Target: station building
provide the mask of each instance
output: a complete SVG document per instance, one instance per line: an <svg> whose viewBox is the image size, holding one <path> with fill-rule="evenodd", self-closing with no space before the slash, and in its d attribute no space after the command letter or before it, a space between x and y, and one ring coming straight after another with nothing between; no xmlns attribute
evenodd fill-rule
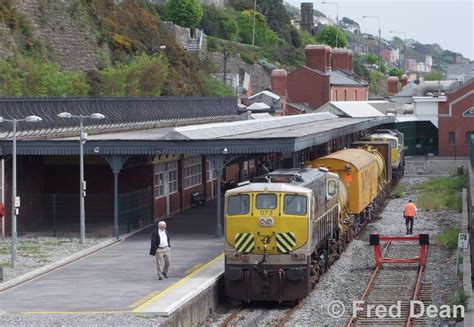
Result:
<svg viewBox="0 0 474 327"><path fill-rule="evenodd" d="M56 117L61 112L88 115L98 111L108 117L103 121L86 120L85 130L89 133L84 149L86 192L85 202L86 214L86 225L104 225L116 234L126 233L169 215L183 211L208 199L219 198L225 189L249 178L282 167L300 167L305 162L351 145L362 136L376 129L393 126L393 117L377 117L345 118L326 112L292 116L242 120L235 98L128 98L122 99L32 99L0 101L0 116L22 118L32 114L42 116L43 121L35 125L24 122L19 123L17 137L17 193L21 200L18 218L18 232L43 230L48 232L79 229L79 161L78 122ZM2 124L0 145L2 157L6 159L5 172L5 199L11 199L12 161L12 142L11 127ZM12 205L11 201L6 201L6 218L10 217ZM10 219L5 219L7 234L10 229Z"/></svg>

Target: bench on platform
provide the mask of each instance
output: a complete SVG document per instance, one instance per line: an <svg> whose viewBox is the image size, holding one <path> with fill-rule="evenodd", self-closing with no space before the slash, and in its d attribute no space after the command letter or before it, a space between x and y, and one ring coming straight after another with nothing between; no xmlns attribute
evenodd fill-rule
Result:
<svg viewBox="0 0 474 327"><path fill-rule="evenodd" d="M200 206L205 204L207 199L205 195L197 191L192 193L191 194L191 205L193 205Z"/></svg>

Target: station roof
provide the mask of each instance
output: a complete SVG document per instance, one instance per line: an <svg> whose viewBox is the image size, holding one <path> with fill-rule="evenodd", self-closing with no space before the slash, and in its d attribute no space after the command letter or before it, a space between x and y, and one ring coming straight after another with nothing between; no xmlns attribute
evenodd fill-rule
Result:
<svg viewBox="0 0 474 327"><path fill-rule="evenodd" d="M328 111L340 116L350 117L354 118L373 117L381 117L386 116L378 110L372 106L370 101L332 101L322 106L322 108L318 109L318 112Z"/></svg>
<svg viewBox="0 0 474 327"><path fill-rule="evenodd" d="M360 118L340 118L328 112L229 122L176 127L156 128L89 135L87 142L84 146L84 154L89 155L145 155L168 154L223 154L223 149L227 148L227 154L240 154L299 151L305 148L325 143L332 139L365 129L395 122L394 117ZM78 136L47 139L18 140L17 145L17 155L79 155ZM1 140L0 145L1 155L9 155L13 152L11 140Z"/></svg>

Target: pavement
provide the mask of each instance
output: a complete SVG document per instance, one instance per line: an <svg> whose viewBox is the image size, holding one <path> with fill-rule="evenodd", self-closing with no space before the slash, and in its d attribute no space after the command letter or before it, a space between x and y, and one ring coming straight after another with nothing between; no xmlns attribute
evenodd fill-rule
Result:
<svg viewBox="0 0 474 327"><path fill-rule="evenodd" d="M150 235L155 226L151 226L129 237L123 241L105 248L36 278L4 291L0 293L0 311L21 313L110 312L132 312L156 296L220 255L223 251L223 239L215 239L216 201L212 201L204 206L193 208L185 212L167 219L167 229L170 235L171 251L171 264L167 279L161 280L157 278L155 258L149 255Z"/></svg>

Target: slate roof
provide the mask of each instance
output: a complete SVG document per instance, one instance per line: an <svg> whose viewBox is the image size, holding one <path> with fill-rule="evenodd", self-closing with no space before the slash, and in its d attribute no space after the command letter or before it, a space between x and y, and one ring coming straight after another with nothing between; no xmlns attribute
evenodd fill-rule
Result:
<svg viewBox="0 0 474 327"><path fill-rule="evenodd" d="M36 115L44 118L42 122L32 124L24 122L18 122L18 138L27 137L50 137L77 133L79 122L75 119L66 119L58 118L57 113L68 112L74 115L89 115L96 112L104 114L106 118L102 120L84 119L85 131L115 131L148 128L156 126L170 126L228 120L238 115L239 108L235 97L129 97L126 98L0 98L0 116L6 119L20 119L30 115ZM11 124L0 124L0 138L11 138Z"/></svg>

